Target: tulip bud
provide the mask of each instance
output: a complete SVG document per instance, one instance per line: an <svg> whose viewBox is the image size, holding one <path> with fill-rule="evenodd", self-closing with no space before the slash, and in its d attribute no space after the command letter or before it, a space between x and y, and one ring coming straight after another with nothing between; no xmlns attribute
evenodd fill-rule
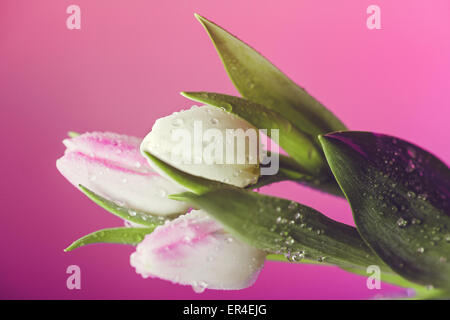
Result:
<svg viewBox="0 0 450 320"><path fill-rule="evenodd" d="M197 293L207 289L237 290L251 286L254 282L264 263L265 253L238 240L224 231L220 224L213 220L203 210L195 210L189 213L158 227L141 242L130 258L131 265L136 268L136 272L140 274L145 278L149 277L157 277L184 285L191 285Z"/></svg>
<svg viewBox="0 0 450 320"><path fill-rule="evenodd" d="M259 175L259 134L257 129L244 120L219 108L208 106L194 107L188 110L176 112L171 115L157 120L151 131L144 139L141 145L141 152L147 151L175 167L190 174L240 187L244 187L257 182Z"/></svg>
<svg viewBox="0 0 450 320"><path fill-rule="evenodd" d="M154 172L139 151L140 139L133 137L111 133L86 133L70 139L62 141L67 148L63 157L57 160L56 164L59 171L75 186L83 185L97 194L113 201L117 204L129 208L163 216L184 213L189 208L185 203L167 199L168 194L183 192L184 189Z"/></svg>

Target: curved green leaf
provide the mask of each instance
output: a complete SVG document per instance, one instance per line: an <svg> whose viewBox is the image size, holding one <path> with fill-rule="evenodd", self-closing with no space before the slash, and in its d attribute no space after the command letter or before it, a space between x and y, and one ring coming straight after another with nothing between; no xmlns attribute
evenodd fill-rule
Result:
<svg viewBox="0 0 450 320"><path fill-rule="evenodd" d="M423 285L431 285L437 288L450 288L450 203L448 199L450 195L450 170L444 163L423 149L406 141L385 135L363 132L339 132L320 137L329 164L337 180L351 205L356 225L361 235L379 256L395 271L407 279Z"/></svg>
<svg viewBox="0 0 450 320"><path fill-rule="evenodd" d="M185 188L197 194L201 194L217 188L236 188L236 187L216 181L197 176L192 175L176 168L167 163L150 153L146 151L144 153L147 159L158 172L184 187Z"/></svg>
<svg viewBox="0 0 450 320"><path fill-rule="evenodd" d="M307 133L316 140L318 134L347 129L344 124L319 102L310 95L302 88L297 85L265 58L249 46L232 35L217 25L203 17L195 15L206 30L219 54L227 72L233 83L242 96L252 101L262 104L271 109L276 111L291 122L299 129Z"/></svg>
<svg viewBox="0 0 450 320"><path fill-rule="evenodd" d="M418 285L405 279L398 275L391 272L382 272L380 275L382 282L393 284L401 287L414 289L417 292L428 292L431 290L423 286ZM308 264L324 264L313 260L304 259L299 261L293 261L289 259L282 255L271 254L266 257L267 260L272 261L293 263ZM348 272L367 277L372 275L366 272L368 271L361 268L344 267L346 268L340 268ZM328 266L333 266L332 264Z"/></svg>
<svg viewBox="0 0 450 320"><path fill-rule="evenodd" d="M204 92L181 92L182 95L192 100L220 108L245 120L257 128L262 129L266 129L269 137L272 129L279 130L279 145L297 162L303 173L317 177L321 174L330 174L321 150L317 148L313 140L298 129L288 120L276 112L267 108L264 106L248 100L223 94Z"/></svg>
<svg viewBox="0 0 450 320"><path fill-rule="evenodd" d="M363 241L355 228L332 220L313 209L295 202L236 188L237 189L216 189L201 195L196 195L192 193L185 193L168 196L172 199L187 201L204 210L214 218L224 225L225 229L237 237L255 247L268 252L286 255L292 260L300 260L304 258L341 266L365 267L369 265L376 264L385 270L390 270L384 264Z"/></svg>
<svg viewBox="0 0 450 320"><path fill-rule="evenodd" d="M293 161L287 157L280 155L280 170L277 175L267 176L261 176L256 184L248 186L247 189L255 189L277 182L287 180L291 180L307 186L333 195L342 196L342 194L334 181L326 181L322 182L310 176L299 173L296 168L298 164L292 165ZM187 189L197 194L201 194L215 189L230 188L238 188L227 184L197 176L192 175L178 169L165 162L148 152L145 152L145 156L152 165L161 174L167 177Z"/></svg>
<svg viewBox="0 0 450 320"><path fill-rule="evenodd" d="M154 228L127 228L124 227L120 228L112 228L99 230L89 234L79 239L74 242L63 251L67 252L75 249L89 244L100 243L110 243L123 244L136 245L142 241L147 234L153 232Z"/></svg>
<svg viewBox="0 0 450 320"><path fill-rule="evenodd" d="M164 217L160 216L152 215L147 212L142 211L128 208L120 206L111 201L106 199L102 197L85 187L81 185L79 185L80 190L89 198L101 207L113 214L119 217L128 221L146 226L152 227L164 224L165 221L169 219L169 217Z"/></svg>

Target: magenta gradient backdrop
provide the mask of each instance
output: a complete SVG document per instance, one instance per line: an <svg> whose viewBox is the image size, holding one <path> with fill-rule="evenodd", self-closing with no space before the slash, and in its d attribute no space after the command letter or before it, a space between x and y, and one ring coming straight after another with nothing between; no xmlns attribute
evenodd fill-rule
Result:
<svg viewBox="0 0 450 320"><path fill-rule="evenodd" d="M404 290L383 284L381 291L367 290L364 278L333 268L268 262L254 286L242 291L207 291L199 296L189 288L156 279L143 279L128 265L132 247L116 245L94 245L68 253L61 251L73 240L99 228L119 226L122 222L95 205L67 182L56 170L55 161L65 151L61 142L68 130L78 131L109 130L143 137L150 129L155 120L192 104L177 93L184 90L205 90L236 94L205 31L192 15L197 12L220 24L256 48L332 110L352 129L377 131L408 139L428 149L448 163L450 152L448 137L450 97L450 2L446 0L421 1L403 0L282 1L268 0L175 0L168 1L44 0L35 1L2 0L0 6L0 28L1 184L0 298L124 299L364 299L379 295L396 295ZM311 206L337 220L352 224L351 212L345 201L286 182L264 188L264 192L298 201ZM82 9L82 29L71 31L65 27L66 7L77 3ZM72 264L80 265L82 273L82 289L70 291L66 287L66 267ZM371 3L381 6L382 30L368 30L366 26L366 9Z"/></svg>

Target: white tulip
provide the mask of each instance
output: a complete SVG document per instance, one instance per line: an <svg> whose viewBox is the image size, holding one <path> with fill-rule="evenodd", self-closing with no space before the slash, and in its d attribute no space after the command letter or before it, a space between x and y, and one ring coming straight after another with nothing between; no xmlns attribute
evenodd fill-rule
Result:
<svg viewBox="0 0 450 320"><path fill-rule="evenodd" d="M240 187L244 187L257 181L260 173L259 168L259 138L257 129L244 120L219 108L208 106L194 107L188 110L176 112L169 116L158 119L155 123L151 131L144 139L141 145L141 152L148 151L162 160L181 170L194 175ZM236 139L229 134L241 129L242 136ZM245 139L246 132L251 138ZM239 138L243 145L239 144ZM214 149L215 145L220 147ZM226 158L230 157L231 161Z"/></svg>

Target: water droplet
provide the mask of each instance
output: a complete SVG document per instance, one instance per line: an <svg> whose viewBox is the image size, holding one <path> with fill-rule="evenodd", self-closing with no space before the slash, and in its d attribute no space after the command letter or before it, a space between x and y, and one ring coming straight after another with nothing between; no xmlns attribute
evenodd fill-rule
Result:
<svg viewBox="0 0 450 320"><path fill-rule="evenodd" d="M415 149L411 147L408 147L407 150L408 155L412 158L416 158L417 154Z"/></svg>
<svg viewBox="0 0 450 320"><path fill-rule="evenodd" d="M179 126L183 125L184 121L184 120L180 118L177 118L172 121L172 125L175 127L179 127Z"/></svg>
<svg viewBox="0 0 450 320"><path fill-rule="evenodd" d="M121 207L125 206L125 202L119 200L115 200L114 202L113 200L114 204L115 204L120 207Z"/></svg>
<svg viewBox="0 0 450 320"><path fill-rule="evenodd" d="M192 285L192 287L195 293L203 293L207 287L207 283L206 283L202 281L198 282L194 282Z"/></svg>
<svg viewBox="0 0 450 320"><path fill-rule="evenodd" d="M278 217L276 221L277 221L278 224L284 224L288 221L287 220L286 218Z"/></svg>
<svg viewBox="0 0 450 320"><path fill-rule="evenodd" d="M425 194L419 194L417 198L420 200L425 201L426 201L427 197L427 195Z"/></svg>
<svg viewBox="0 0 450 320"><path fill-rule="evenodd" d="M410 160L408 163L408 164L405 170L407 171L405 172L411 173L416 168L414 163L412 163L414 162Z"/></svg>
<svg viewBox="0 0 450 320"><path fill-rule="evenodd" d="M298 214L297 212L294 217L297 221L298 220L303 218L303 215L302 214L298 212Z"/></svg>
<svg viewBox="0 0 450 320"><path fill-rule="evenodd" d="M407 197L411 199L414 199L416 195L414 192L410 191L407 192Z"/></svg>
<svg viewBox="0 0 450 320"><path fill-rule="evenodd" d="M407 226L408 225L408 221L403 218L399 218L396 223L398 227L403 228Z"/></svg>
<svg viewBox="0 0 450 320"><path fill-rule="evenodd" d="M134 216L133 217L137 215L137 212L133 210L129 210L128 212L130 216Z"/></svg>
<svg viewBox="0 0 450 320"><path fill-rule="evenodd" d="M217 125L219 122L219 120L215 118L211 118L213 119L210 119L210 123L213 125Z"/></svg>
<svg viewBox="0 0 450 320"><path fill-rule="evenodd" d="M291 201L289 205L288 204L288 209L291 210L295 209L298 205L295 201Z"/></svg>
<svg viewBox="0 0 450 320"><path fill-rule="evenodd" d="M285 242L287 245L291 245L295 243L295 241L292 237L288 237Z"/></svg>

